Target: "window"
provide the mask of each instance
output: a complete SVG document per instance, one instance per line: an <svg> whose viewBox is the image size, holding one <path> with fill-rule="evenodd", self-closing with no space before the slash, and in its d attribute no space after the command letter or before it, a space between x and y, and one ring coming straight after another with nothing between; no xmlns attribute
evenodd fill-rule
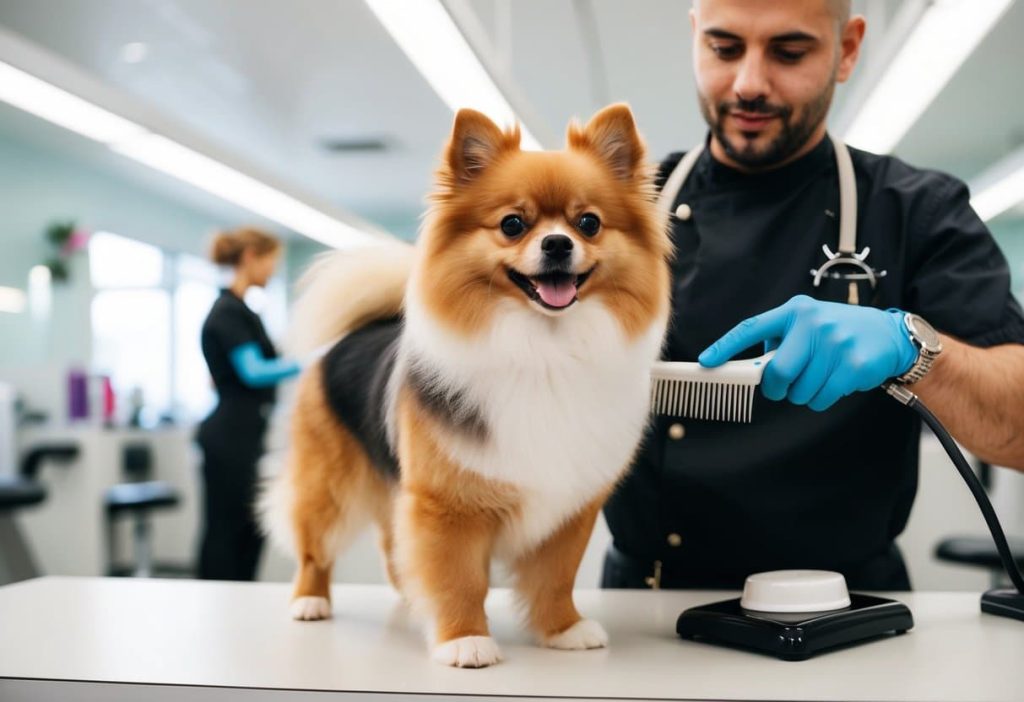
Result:
<svg viewBox="0 0 1024 702"><path fill-rule="evenodd" d="M144 425L153 425L171 408L171 323L170 296L165 289L109 290L97 292L92 301L93 363L97 369L110 375L115 395L119 421L127 419L131 395L141 392L141 400L144 411L142 417Z"/></svg>
<svg viewBox="0 0 1024 702"><path fill-rule="evenodd" d="M170 296L165 284L164 256L159 248L109 233L97 232L89 240L90 277L96 292L92 300L91 319L93 338L93 366L96 371L110 376L116 399L117 421L128 421L132 403L141 402L143 413L140 417L145 425L153 425L171 408L171 311Z"/></svg>
<svg viewBox="0 0 1024 702"><path fill-rule="evenodd" d="M157 247L107 232L96 232L89 240L90 274L95 291L92 303L93 365L97 372L109 375L116 397L117 421L124 424L130 417L133 394L141 393L143 408L140 418L144 426L153 426L167 415L184 422L198 421L211 410L217 399L200 346L201 327L224 282L222 272L213 264L195 255L165 253ZM286 292L284 283L275 277L265 290L251 288L245 301L261 314L272 339L283 331L286 315Z"/></svg>
<svg viewBox="0 0 1024 702"><path fill-rule="evenodd" d="M160 249L154 246L105 232L97 232L91 236L88 244L90 275L93 286L98 289L113 288L140 288L161 286L164 281L164 256Z"/></svg>
<svg viewBox="0 0 1024 702"><path fill-rule="evenodd" d="M213 264L194 256L182 254L177 257L176 282L173 301L174 309L174 365L175 383L174 402L177 415L190 419L199 419L209 413L217 400L201 348L201 329L207 315L218 295L219 272Z"/></svg>

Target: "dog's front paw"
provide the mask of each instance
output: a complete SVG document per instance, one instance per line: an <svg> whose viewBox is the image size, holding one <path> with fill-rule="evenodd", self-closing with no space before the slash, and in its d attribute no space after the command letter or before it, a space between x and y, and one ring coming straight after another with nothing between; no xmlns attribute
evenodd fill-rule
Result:
<svg viewBox="0 0 1024 702"><path fill-rule="evenodd" d="M466 668L480 668L492 665L502 660L502 654L495 640L488 636L466 636L441 643L435 646L432 654L435 661L450 666Z"/></svg>
<svg viewBox="0 0 1024 702"><path fill-rule="evenodd" d="M290 612L293 619L298 620L319 620L326 619L331 617L331 605L329 600L323 597L307 596L295 598L290 605Z"/></svg>
<svg viewBox="0 0 1024 702"><path fill-rule="evenodd" d="M580 650L602 648L608 646L608 635L598 622L587 619L582 619L561 633L545 638L543 642L543 646L564 650Z"/></svg>

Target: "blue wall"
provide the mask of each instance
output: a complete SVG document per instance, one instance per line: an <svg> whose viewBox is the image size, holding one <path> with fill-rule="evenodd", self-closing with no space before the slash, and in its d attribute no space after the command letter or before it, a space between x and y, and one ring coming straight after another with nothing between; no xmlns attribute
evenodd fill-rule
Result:
<svg viewBox="0 0 1024 702"><path fill-rule="evenodd" d="M1001 218L991 223L991 230L1007 258L1011 271L1013 289L1018 299L1024 301L1024 220L1019 219Z"/></svg>
<svg viewBox="0 0 1024 702"><path fill-rule="evenodd" d="M208 235L223 223L156 194L36 143L28 143L0 134L0 285L26 289L29 269L45 260L49 251L43 232L54 221L72 219L88 231L104 230L174 249L200 253ZM88 362L90 348L89 315L90 288L85 254L74 256L71 282L54 285L52 316L49 323L35 323L29 314L0 314L0 368L28 364Z"/></svg>

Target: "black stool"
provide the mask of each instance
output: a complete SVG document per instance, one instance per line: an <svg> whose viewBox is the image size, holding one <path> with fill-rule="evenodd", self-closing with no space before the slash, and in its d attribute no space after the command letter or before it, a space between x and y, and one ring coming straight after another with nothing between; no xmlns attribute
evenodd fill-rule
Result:
<svg viewBox="0 0 1024 702"><path fill-rule="evenodd" d="M152 471L152 453L149 444L136 443L124 446L122 458L123 473L133 481L114 485L106 491L104 499L106 514L107 540L107 575L115 576L151 577L156 567L152 555L150 513L155 510L178 506L180 499L179 492L165 481L148 480ZM133 544L134 562L131 567L117 564L117 522L120 515L129 515L133 521Z"/></svg>
<svg viewBox="0 0 1024 702"><path fill-rule="evenodd" d="M1004 584L1005 574L1002 562L991 536L980 537L966 536L954 536L942 540L935 549L935 556L940 560L961 565L980 567L989 571L991 585L998 588ZM1024 570L1024 539L1007 537L1007 542L1019 569Z"/></svg>
<svg viewBox="0 0 1024 702"><path fill-rule="evenodd" d="M39 571L28 545L13 519L15 510L42 502L46 495L45 489L37 482L19 477L0 477L0 586L39 576Z"/></svg>
<svg viewBox="0 0 1024 702"><path fill-rule="evenodd" d="M36 577L40 572L28 544L14 520L15 510L42 502L46 496L45 487L37 479L44 461L68 462L78 456L78 445L68 443L37 445L25 452L20 460L19 475L0 478L0 585Z"/></svg>
<svg viewBox="0 0 1024 702"><path fill-rule="evenodd" d="M41 444L33 447L25 452L20 461L20 473L22 478L31 481L36 481L45 461L49 461L61 463L66 463L77 457L79 453L78 444L68 443L53 443L51 444Z"/></svg>

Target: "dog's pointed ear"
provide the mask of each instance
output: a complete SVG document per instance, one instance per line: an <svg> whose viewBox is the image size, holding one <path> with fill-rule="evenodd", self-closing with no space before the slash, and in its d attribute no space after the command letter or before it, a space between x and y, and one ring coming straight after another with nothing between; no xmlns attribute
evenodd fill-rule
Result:
<svg viewBox="0 0 1024 702"><path fill-rule="evenodd" d="M474 180L506 151L519 149L520 131L517 126L505 133L484 114L475 110L464 108L457 113L446 153L446 161L454 182L458 184L466 184Z"/></svg>
<svg viewBox="0 0 1024 702"><path fill-rule="evenodd" d="M570 148L590 151L599 157L617 177L626 180L632 180L644 174L645 148L637 130L630 108L624 102L608 106L600 111L582 128L577 122L570 125L567 136L567 141Z"/></svg>

